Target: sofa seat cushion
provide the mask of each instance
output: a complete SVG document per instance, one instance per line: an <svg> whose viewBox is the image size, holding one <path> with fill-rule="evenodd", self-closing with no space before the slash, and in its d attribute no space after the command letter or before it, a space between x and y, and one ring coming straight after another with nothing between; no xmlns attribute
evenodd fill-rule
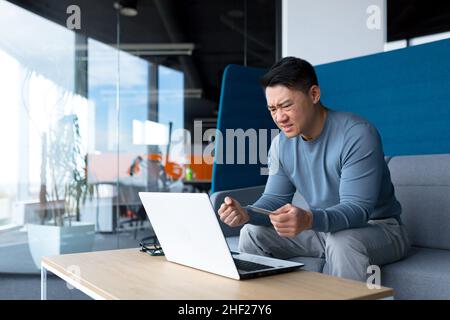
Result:
<svg viewBox="0 0 450 320"><path fill-rule="evenodd" d="M401 218L406 227L412 245L419 247L450 250L450 199L450 154L443 154L439 155L427 155L405 156L393 157L389 162L389 167L396 197L402 206L402 211Z"/></svg>
<svg viewBox="0 0 450 320"><path fill-rule="evenodd" d="M395 292L395 299L450 299L450 251L446 250L422 248L413 247L410 251L409 256L404 259L395 263L383 266L381 279L382 285L393 288Z"/></svg>

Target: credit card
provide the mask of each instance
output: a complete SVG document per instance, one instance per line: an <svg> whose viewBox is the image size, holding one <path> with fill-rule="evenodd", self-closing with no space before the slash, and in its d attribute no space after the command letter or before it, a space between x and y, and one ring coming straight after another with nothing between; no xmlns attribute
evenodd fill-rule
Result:
<svg viewBox="0 0 450 320"><path fill-rule="evenodd" d="M250 211L258 213L262 214L267 215L273 214L273 212L262 208L257 207L250 205L249 205L245 207L247 208L245 209L252 210Z"/></svg>

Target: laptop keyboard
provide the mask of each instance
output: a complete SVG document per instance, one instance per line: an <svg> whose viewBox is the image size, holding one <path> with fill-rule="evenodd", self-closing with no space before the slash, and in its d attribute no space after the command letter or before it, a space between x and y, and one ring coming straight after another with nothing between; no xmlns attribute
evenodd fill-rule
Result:
<svg viewBox="0 0 450 320"><path fill-rule="evenodd" d="M262 270L265 269L272 268L274 267L260 264L253 262L237 259L233 259L238 270L247 271L245 272L253 271Z"/></svg>

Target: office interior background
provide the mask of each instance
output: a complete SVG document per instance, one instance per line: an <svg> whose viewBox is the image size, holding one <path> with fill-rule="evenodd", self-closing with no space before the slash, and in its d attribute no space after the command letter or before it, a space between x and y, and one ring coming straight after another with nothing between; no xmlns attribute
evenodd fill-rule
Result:
<svg viewBox="0 0 450 320"><path fill-rule="evenodd" d="M212 164L191 164L211 140L200 141L201 148L194 148L194 121L201 121L203 131L216 127L223 73L226 66L232 64L266 69L283 56L298 56L318 65L450 38L450 5L442 2L377 0L316 1L296 0L144 0L134 1L0 0L0 147L2 151L0 170L0 299L39 299L39 260L42 255L138 247L140 241L154 234L136 193L140 191L190 192L209 192L211 184ZM49 299L88 299L82 292L68 288L62 280L49 277L48 294ZM180 142L192 141L192 148L180 148Z"/></svg>

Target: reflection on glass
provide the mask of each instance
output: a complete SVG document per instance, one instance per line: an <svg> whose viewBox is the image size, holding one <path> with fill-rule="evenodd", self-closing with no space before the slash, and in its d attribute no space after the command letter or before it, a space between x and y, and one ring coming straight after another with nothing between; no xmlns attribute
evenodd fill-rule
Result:
<svg viewBox="0 0 450 320"><path fill-rule="evenodd" d="M165 165L165 171L170 181L168 191L181 192L183 188L181 179L182 175L182 168L186 161L186 151L183 147L186 134L184 128L184 73L180 71L163 66L159 66L158 69L158 111L158 121L169 126L170 130L170 143L162 152Z"/></svg>
<svg viewBox="0 0 450 320"><path fill-rule="evenodd" d="M38 2L16 2L39 13L42 17L4 0L0 1L0 84L2 106L0 110L0 147L3 152L0 162L0 273L23 273L39 275L38 265L41 256L72 252L138 247L139 241L154 233L138 198L137 191L180 192L199 190L192 186L200 181L182 181L185 171L191 171L193 180L208 180L211 176L211 165L189 164L196 157L191 150L191 135L184 126L192 127L193 117L214 120L220 85L219 74L227 63L241 63L240 43L226 40L226 49L216 46L217 32L240 37L233 29L220 30L209 26L201 38L214 39L198 47L190 32L186 32L184 44L174 38L165 28L166 14L153 6L141 6L138 16L125 18L118 15L110 2L81 3L81 30L73 31L65 27L67 16L64 6L58 0L42 4ZM100 19L85 19L94 10ZM225 53L225 58L214 61L210 58ZM199 112L194 115L185 112L185 107ZM118 36L131 41L114 43ZM170 13L175 17L189 7ZM189 14L188 24L197 19ZM227 54L228 48L239 55ZM173 50L187 46L189 50Z"/></svg>
<svg viewBox="0 0 450 320"><path fill-rule="evenodd" d="M38 201L42 174L41 166L42 162L41 152L43 135L49 131L63 115L78 113L80 119L84 119L83 114L84 99L73 93L74 66L74 33L3 0L0 4L0 65L2 69L0 76L0 86L2 90L2 100L4 107L0 108L0 145L3 150L8 150L9 157L3 157L0 169L0 191L3 198L7 198L9 203L6 214L3 209L3 224L10 223L23 224L34 218L21 215L20 208L23 203ZM75 111L74 105L82 105ZM42 35L38 38L33 35L37 33Z"/></svg>
<svg viewBox="0 0 450 320"><path fill-rule="evenodd" d="M151 227L137 193L141 191L165 192L170 191L182 191L183 186L181 182L182 170L185 155L179 152L171 154L171 146L175 130L181 131L184 126L184 73L123 52L120 53L120 89L119 144L118 148L119 156L118 178L119 183L118 192L119 209L118 226L123 230L130 226L134 229L137 238L137 224L142 227L138 230L143 232L143 236L148 236L153 231L145 226Z"/></svg>
<svg viewBox="0 0 450 320"><path fill-rule="evenodd" d="M1 239L0 253L14 258L14 263L0 263L0 272L36 272L40 265L40 256L70 252L87 251L92 249L94 238L94 224L82 222L82 202L91 190L86 182L86 155L88 144L88 102L86 97L76 93L75 72L75 34L69 30L9 3L3 0L0 4L0 64L2 71L0 78L4 107L0 109L0 146L8 156L2 157L0 168L0 226L5 235ZM0 256L0 262L9 261Z"/></svg>

